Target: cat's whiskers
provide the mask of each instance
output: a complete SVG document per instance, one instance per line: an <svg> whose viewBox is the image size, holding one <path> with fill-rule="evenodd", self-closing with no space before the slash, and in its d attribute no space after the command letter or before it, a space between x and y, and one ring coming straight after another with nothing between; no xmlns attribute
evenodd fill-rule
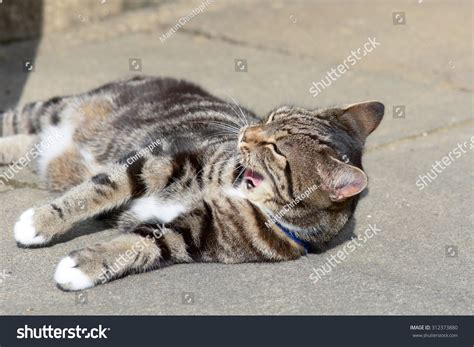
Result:
<svg viewBox="0 0 474 347"><path fill-rule="evenodd" d="M245 118L242 119L240 115L234 107L229 102L228 106L231 108L232 112L236 114L239 119L242 123L241 125L240 123L238 124L242 127L244 127L248 126L247 122Z"/></svg>
<svg viewBox="0 0 474 347"><path fill-rule="evenodd" d="M225 123L221 123L229 126L233 126L236 130L240 131L240 130L245 124L243 125L233 119L229 119L226 114L225 114L221 112L210 109L205 107L199 106L197 107L199 108L207 111L211 111L212 113L220 115L225 117L231 124ZM240 116L237 114L237 117L238 115L240 120ZM235 113L235 111L233 108L232 109ZM228 105L232 107L230 104ZM213 121L209 121L207 122L211 122Z"/></svg>
<svg viewBox="0 0 474 347"><path fill-rule="evenodd" d="M226 93L225 94L230 98L231 98L234 103L238 108L241 112L241 113L244 123L243 125L245 126L249 126L249 124L247 118L245 116L243 111L240 106L234 98L230 95ZM240 118L239 114L236 112L232 105L229 104L234 111L239 117Z"/></svg>
<svg viewBox="0 0 474 347"><path fill-rule="evenodd" d="M229 115L223 113L212 109L201 106L197 106L194 108L199 109L206 111L208 111L212 114L205 114L206 118L209 118L209 116L214 115L219 115L224 117L226 121L230 122L228 123L221 123L229 126L231 125L238 129L239 129L243 126L234 120L235 119L229 118ZM213 120L206 119L206 122L209 122Z"/></svg>
<svg viewBox="0 0 474 347"><path fill-rule="evenodd" d="M239 165L241 168L240 172L239 173L236 177L234 181L233 181L231 186L233 187L239 178L246 169L246 167L239 163Z"/></svg>
<svg viewBox="0 0 474 347"><path fill-rule="evenodd" d="M204 138L212 138L219 137L224 135L233 137L237 138L236 134L228 131L220 131L222 132L213 133L212 136L207 136Z"/></svg>
<svg viewBox="0 0 474 347"><path fill-rule="evenodd" d="M235 114L237 115L238 119L238 120L231 118L229 120L228 116L230 115L226 114L222 113L223 112L208 109L204 108L203 109L210 111L211 111L216 114L223 116L231 123L239 129L239 130L247 125L248 125L248 123L245 118L241 125L240 121L242 121L242 120L240 116L230 103L228 105Z"/></svg>
<svg viewBox="0 0 474 347"><path fill-rule="evenodd" d="M208 124L213 124L217 127L219 128L228 130L236 134L239 134L240 130L240 128L238 128L230 124L228 124L216 121L209 121L209 120L201 122L194 120L189 122Z"/></svg>

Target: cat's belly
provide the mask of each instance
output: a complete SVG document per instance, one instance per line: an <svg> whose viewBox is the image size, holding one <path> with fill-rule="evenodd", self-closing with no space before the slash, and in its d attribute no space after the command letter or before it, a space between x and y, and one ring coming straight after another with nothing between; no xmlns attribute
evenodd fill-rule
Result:
<svg viewBox="0 0 474 347"><path fill-rule="evenodd" d="M38 171L41 176L46 179L48 168L52 161L60 156L73 146L73 136L75 129L73 122L62 122L59 126L48 126L40 135L40 151L39 149L40 156L38 157L37 164Z"/></svg>
<svg viewBox="0 0 474 347"><path fill-rule="evenodd" d="M85 147L81 145L77 138L81 131L84 132L84 124L86 120L84 116L84 112L80 110L76 104L70 104L61 113L61 121L55 125L49 125L40 133L39 138L40 139L38 151L39 155L36 162L38 173L52 188L60 190L79 184L87 178L103 170L103 166L96 161L93 154ZM85 104L80 105L84 108Z"/></svg>
<svg viewBox="0 0 474 347"><path fill-rule="evenodd" d="M131 211L136 218L143 222L148 221L152 219L156 219L163 223L170 223L179 216L185 213L189 210L189 206L184 203L184 199L180 200L161 200L155 196L150 196L148 197L140 198L134 201L131 206Z"/></svg>

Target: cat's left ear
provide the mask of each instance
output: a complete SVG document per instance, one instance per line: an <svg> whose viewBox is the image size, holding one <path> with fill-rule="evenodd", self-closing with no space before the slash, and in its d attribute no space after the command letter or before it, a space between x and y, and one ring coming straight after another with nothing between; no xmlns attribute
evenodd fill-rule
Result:
<svg viewBox="0 0 474 347"><path fill-rule="evenodd" d="M365 173L360 169L356 167L340 161L332 157L328 157L330 162L325 171L322 175L323 183L322 189L328 192L330 199L335 202L342 201L358 194L366 188L368 179Z"/></svg>
<svg viewBox="0 0 474 347"><path fill-rule="evenodd" d="M341 121L348 125L351 129L355 131L364 142L366 137L378 127L383 117L385 107L381 102L371 101L351 105L345 108L341 116L340 117Z"/></svg>

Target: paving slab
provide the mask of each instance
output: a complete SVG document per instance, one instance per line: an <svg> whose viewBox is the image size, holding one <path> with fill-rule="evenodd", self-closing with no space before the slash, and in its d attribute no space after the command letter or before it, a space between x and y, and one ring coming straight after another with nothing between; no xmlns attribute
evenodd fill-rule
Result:
<svg viewBox="0 0 474 347"><path fill-rule="evenodd" d="M179 2L160 7L160 11L136 11L105 22L50 36L39 43L34 71L25 77L18 64L35 43L25 42L0 47L0 79L11 81L11 85L0 84L1 107L19 98L23 102L83 91L114 79L138 73L186 78L229 100L233 98L263 115L274 107L288 103L314 108L373 99L385 102L388 111L381 126L369 139L364 165L370 179L369 188L361 200L354 219L326 252L282 264L195 264L174 266L138 276L132 276L79 293L65 293L56 288L52 279L56 263L70 251L115 237L117 231L98 221L88 221L74 228L66 242L39 249L18 249L12 237L13 224L23 210L54 198L28 169L23 170L6 185L0 187L0 269L9 274L0 284L0 313L8 314L473 314L473 294L472 287L473 165L473 151L469 148L420 192L416 184L418 178L431 170L431 166L473 135L471 25L473 4L461 1L453 7L442 3L415 5L407 2L368 5L349 1L344 8L327 2L226 2L212 4L163 43L158 39L161 33L200 3ZM382 44L315 98L308 92L310 82L322 78L328 69L337 66L352 49L363 43L371 35L379 36ZM328 266L328 258L347 248L352 236L363 235L370 224L381 230L314 283L313 270ZM407 26L394 28L391 12L405 10ZM392 118L392 106L406 106L406 118ZM129 71L129 58L141 58L141 72ZM247 72L235 72L235 59L247 59ZM23 92L14 97L5 91L13 86ZM446 69L446 59L453 62Z"/></svg>

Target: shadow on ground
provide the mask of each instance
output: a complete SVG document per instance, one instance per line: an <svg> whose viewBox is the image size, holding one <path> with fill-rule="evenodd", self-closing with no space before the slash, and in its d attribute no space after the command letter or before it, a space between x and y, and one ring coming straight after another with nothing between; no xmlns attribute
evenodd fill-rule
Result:
<svg viewBox="0 0 474 347"><path fill-rule="evenodd" d="M43 17L42 13L43 9L43 0L24 0L20 1L6 1L0 5L0 79L2 82L0 89L0 109L3 110L16 106L20 99L22 92L30 73L33 73L35 69L35 59L42 31ZM9 48L12 44L16 47L13 49Z"/></svg>

